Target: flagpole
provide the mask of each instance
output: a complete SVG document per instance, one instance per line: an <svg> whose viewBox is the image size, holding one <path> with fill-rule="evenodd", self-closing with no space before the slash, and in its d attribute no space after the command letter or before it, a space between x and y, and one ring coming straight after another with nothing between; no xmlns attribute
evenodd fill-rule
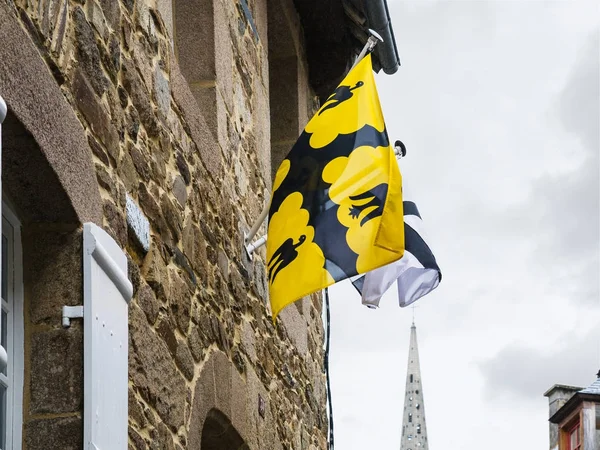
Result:
<svg viewBox="0 0 600 450"><path fill-rule="evenodd" d="M268 236L266 234L253 243L250 243L267 217L269 210L270 202L266 202L259 216L251 228L248 233L244 233L244 247L249 258L252 259L252 253L265 244ZM353 64L350 71L370 52L372 51L379 42L384 42L382 37L378 33L371 29L368 30L370 35L366 43Z"/></svg>
<svg viewBox="0 0 600 450"><path fill-rule="evenodd" d="M251 241L258 231L258 230L266 218L268 214L270 205L270 201L267 201L264 206L259 216L247 234L245 233L244 238L246 245Z"/></svg>
<svg viewBox="0 0 600 450"><path fill-rule="evenodd" d="M366 43L356 59L350 70L350 71L365 57L367 53L372 51L379 42L384 42L382 37L378 33L371 29L368 30L370 35Z"/></svg>

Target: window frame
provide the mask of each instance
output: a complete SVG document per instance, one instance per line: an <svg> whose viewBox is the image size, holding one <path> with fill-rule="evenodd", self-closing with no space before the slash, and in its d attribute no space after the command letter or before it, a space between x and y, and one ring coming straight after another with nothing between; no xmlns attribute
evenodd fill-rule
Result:
<svg viewBox="0 0 600 450"><path fill-rule="evenodd" d="M582 429L580 420L576 420L573 424L566 428L566 434L567 450L582 450L583 446L582 447L583 441L581 434L582 434ZM573 432L577 432L577 442L575 446L572 446L571 437Z"/></svg>
<svg viewBox="0 0 600 450"><path fill-rule="evenodd" d="M559 424L559 450L583 450L584 446L583 422L582 410L581 405ZM571 434L576 430L578 430L579 443L574 447L571 446Z"/></svg>
<svg viewBox="0 0 600 450"><path fill-rule="evenodd" d="M3 384L7 385L6 394L6 416L5 421L6 449L21 450L22 444L23 397L24 375L24 352L23 277L21 229L21 224L16 215L6 201L2 200L2 235L6 237L9 244L7 251L8 273L7 299L2 299L2 305L7 304L7 348L8 360L6 376L2 374L0 378L5 377Z"/></svg>

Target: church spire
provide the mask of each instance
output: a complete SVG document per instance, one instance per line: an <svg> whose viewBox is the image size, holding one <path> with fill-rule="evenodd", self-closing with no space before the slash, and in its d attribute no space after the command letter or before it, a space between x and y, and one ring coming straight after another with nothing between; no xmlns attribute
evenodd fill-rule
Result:
<svg viewBox="0 0 600 450"><path fill-rule="evenodd" d="M411 329L405 396L401 443L400 450L429 450L427 435L421 376L415 323L413 318Z"/></svg>

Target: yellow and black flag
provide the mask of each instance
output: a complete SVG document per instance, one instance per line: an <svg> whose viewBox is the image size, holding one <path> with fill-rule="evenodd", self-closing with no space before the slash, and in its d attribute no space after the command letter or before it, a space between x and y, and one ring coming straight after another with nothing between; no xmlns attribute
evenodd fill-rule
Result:
<svg viewBox="0 0 600 450"><path fill-rule="evenodd" d="M350 72L309 122L301 135L279 168L275 177L269 215L267 250L267 268L273 319L286 306L294 301L346 278L369 271L402 258L404 248L403 205L401 191L401 177L385 126L373 75L371 58L368 54Z"/></svg>

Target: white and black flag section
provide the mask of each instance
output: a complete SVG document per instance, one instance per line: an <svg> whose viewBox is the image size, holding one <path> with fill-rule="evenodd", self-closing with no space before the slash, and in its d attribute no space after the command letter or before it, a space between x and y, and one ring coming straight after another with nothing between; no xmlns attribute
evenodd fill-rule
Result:
<svg viewBox="0 0 600 450"><path fill-rule="evenodd" d="M432 251L425 239L422 219L415 203L411 201L403 201L404 213L405 252L402 258L395 262L384 266L352 279L352 283L361 295L363 304L372 308L378 307L381 297L396 282L398 290L399 304L402 308L407 306L434 290L440 283L442 275Z"/></svg>

